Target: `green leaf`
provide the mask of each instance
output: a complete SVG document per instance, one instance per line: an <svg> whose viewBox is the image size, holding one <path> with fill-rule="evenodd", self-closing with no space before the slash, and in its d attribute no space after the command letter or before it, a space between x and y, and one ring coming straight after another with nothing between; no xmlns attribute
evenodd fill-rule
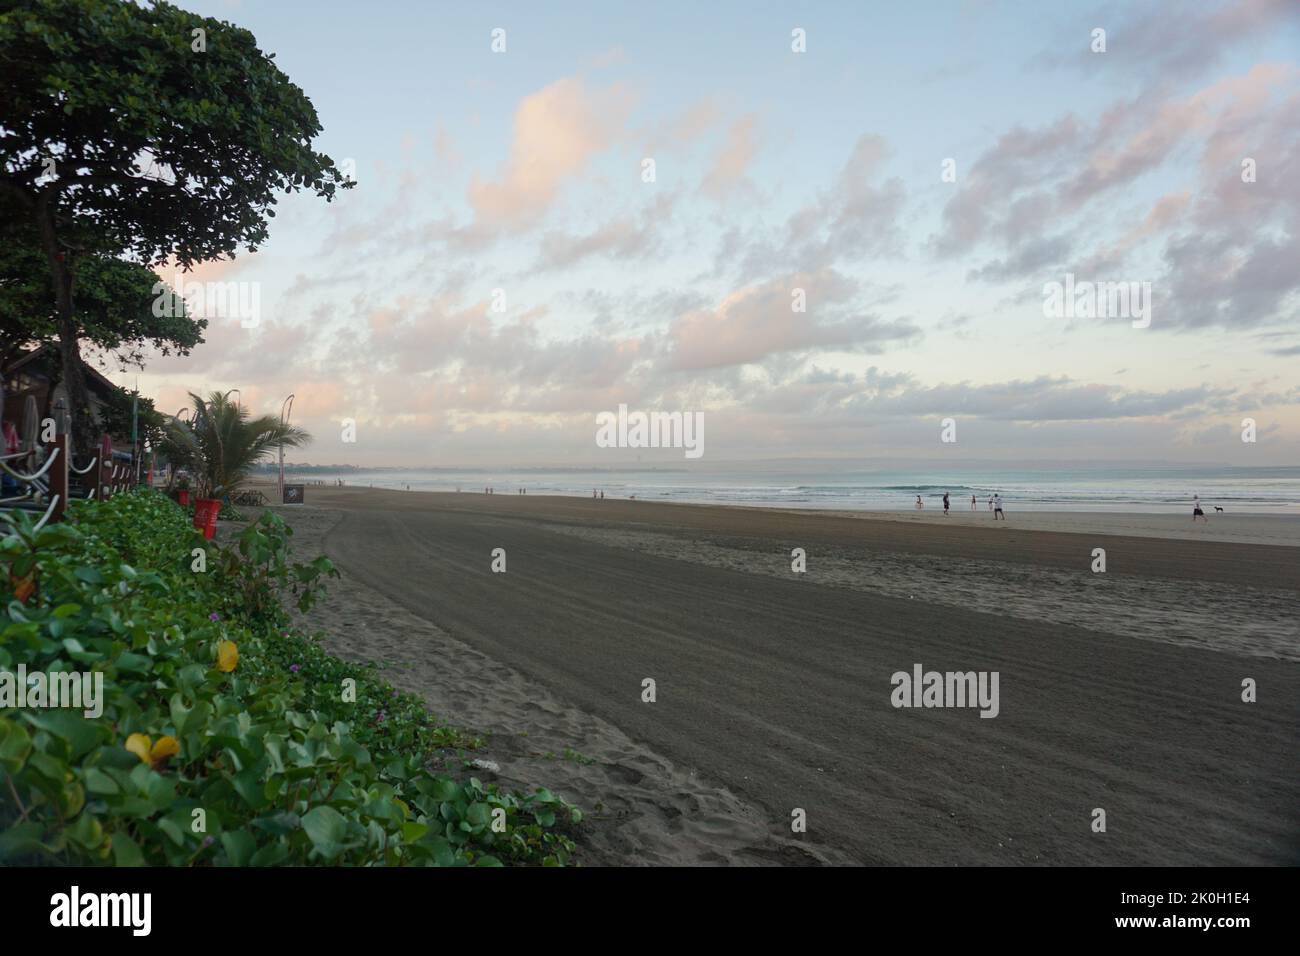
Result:
<svg viewBox="0 0 1300 956"><path fill-rule="evenodd" d="M439 777L434 780L431 790L431 794L437 801L452 801L461 795L461 787L454 781L445 777Z"/></svg>
<svg viewBox="0 0 1300 956"><path fill-rule="evenodd" d="M287 862L289 858L289 851L287 846L280 842L274 842L261 847L252 857L249 862L249 866L263 867L277 866Z"/></svg>
<svg viewBox="0 0 1300 956"><path fill-rule="evenodd" d="M241 867L249 865L251 859L257 848L256 841L252 835L244 831L224 831L221 836L221 842L232 865Z"/></svg>
<svg viewBox="0 0 1300 956"><path fill-rule="evenodd" d="M116 832L111 836L112 848L115 865L122 867L135 867L147 865L144 856L139 846L130 836L123 832Z"/></svg>
<svg viewBox="0 0 1300 956"><path fill-rule="evenodd" d="M402 833L404 842L410 843L414 843L422 839L429 832L429 825L422 823L409 821L402 824Z"/></svg>
<svg viewBox="0 0 1300 956"><path fill-rule="evenodd" d="M117 782L102 770L96 767L91 767L86 772L86 788L89 793L100 795L111 795L120 793L121 789Z"/></svg>
<svg viewBox="0 0 1300 956"><path fill-rule="evenodd" d="M89 584L97 585L105 582L104 576L97 568L87 565L82 565L77 568L74 573L75 577L80 580Z"/></svg>
<svg viewBox="0 0 1300 956"><path fill-rule="evenodd" d="M347 821L339 812L329 806L323 805L314 808L302 817L303 828L315 849L325 860L330 861L336 858L346 849Z"/></svg>
<svg viewBox="0 0 1300 956"><path fill-rule="evenodd" d="M149 657L131 652L123 652L116 660L117 667L121 672L147 674L152 668L152 661Z"/></svg>
<svg viewBox="0 0 1300 956"><path fill-rule="evenodd" d="M25 728L13 721L0 717L0 766L11 774L15 774L20 770L31 751L32 741Z"/></svg>

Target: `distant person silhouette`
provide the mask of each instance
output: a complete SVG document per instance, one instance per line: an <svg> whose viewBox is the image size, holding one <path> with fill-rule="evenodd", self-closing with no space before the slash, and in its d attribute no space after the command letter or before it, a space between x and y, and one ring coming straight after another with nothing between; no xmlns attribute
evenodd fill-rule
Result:
<svg viewBox="0 0 1300 956"><path fill-rule="evenodd" d="M943 512L946 517L949 513L950 504L949 493L945 492L943 499Z"/></svg>

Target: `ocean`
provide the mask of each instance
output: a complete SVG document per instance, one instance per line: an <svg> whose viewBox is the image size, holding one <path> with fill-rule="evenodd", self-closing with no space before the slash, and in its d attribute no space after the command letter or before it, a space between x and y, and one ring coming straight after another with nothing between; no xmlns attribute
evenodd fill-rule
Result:
<svg viewBox="0 0 1300 956"><path fill-rule="evenodd" d="M340 478L352 486L481 494L488 485L498 494L512 494L522 487L532 494L590 497L594 488L609 497L667 501L836 510L904 510L912 508L919 494L931 508L949 492L953 508L968 508L972 494L983 509L989 496L1000 492L1009 510L1190 513L1193 496L1198 494L1207 512L1217 505L1233 513L1300 514L1300 467L1239 468L1197 467L974 469L925 466L904 471L777 469L732 465L724 470L683 469L609 470L555 469L406 469L286 471L287 480L332 483Z"/></svg>

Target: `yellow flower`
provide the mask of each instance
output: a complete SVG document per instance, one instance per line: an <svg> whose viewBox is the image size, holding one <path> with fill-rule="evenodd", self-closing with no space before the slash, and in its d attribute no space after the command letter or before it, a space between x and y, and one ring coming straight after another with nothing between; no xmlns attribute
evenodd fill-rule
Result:
<svg viewBox="0 0 1300 956"><path fill-rule="evenodd" d="M127 739L124 748L133 753L143 762L150 765L153 769L158 770L164 766L169 758L179 753L179 744L176 739L168 735L162 736L155 744L148 735L133 733Z"/></svg>
<svg viewBox="0 0 1300 956"><path fill-rule="evenodd" d="M229 673L236 669L239 658L237 645L233 642L226 640L218 644L217 655L217 668L224 673Z"/></svg>

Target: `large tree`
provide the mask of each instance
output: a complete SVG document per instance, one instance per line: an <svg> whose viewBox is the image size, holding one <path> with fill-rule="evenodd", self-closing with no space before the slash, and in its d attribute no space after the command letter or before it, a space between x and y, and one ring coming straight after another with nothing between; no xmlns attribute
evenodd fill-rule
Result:
<svg viewBox="0 0 1300 956"><path fill-rule="evenodd" d="M74 260L76 338L100 351L101 363L114 362L120 367L133 366L143 368L149 352L187 354L201 339L207 320L188 317L182 299L166 298L167 309L155 308L162 279L152 269L130 261L102 255L85 255ZM18 217L13 198L0 193L0 371L24 350L57 345L60 324L52 278L31 223ZM3 383L0 379L0 411L3 407ZM88 414L88 409L78 408L76 414Z"/></svg>
<svg viewBox="0 0 1300 956"><path fill-rule="evenodd" d="M267 237L267 222L280 194L307 189L329 201L338 187L351 185L327 156L311 148L321 129L314 107L246 30L160 2L142 6L125 0L5 0L0 6L0 185L33 225L52 281L64 379L75 411L86 404L77 322L78 261L88 256L107 255L153 265L172 259L182 267L257 248ZM74 445L83 453L94 440L83 416L74 419Z"/></svg>

